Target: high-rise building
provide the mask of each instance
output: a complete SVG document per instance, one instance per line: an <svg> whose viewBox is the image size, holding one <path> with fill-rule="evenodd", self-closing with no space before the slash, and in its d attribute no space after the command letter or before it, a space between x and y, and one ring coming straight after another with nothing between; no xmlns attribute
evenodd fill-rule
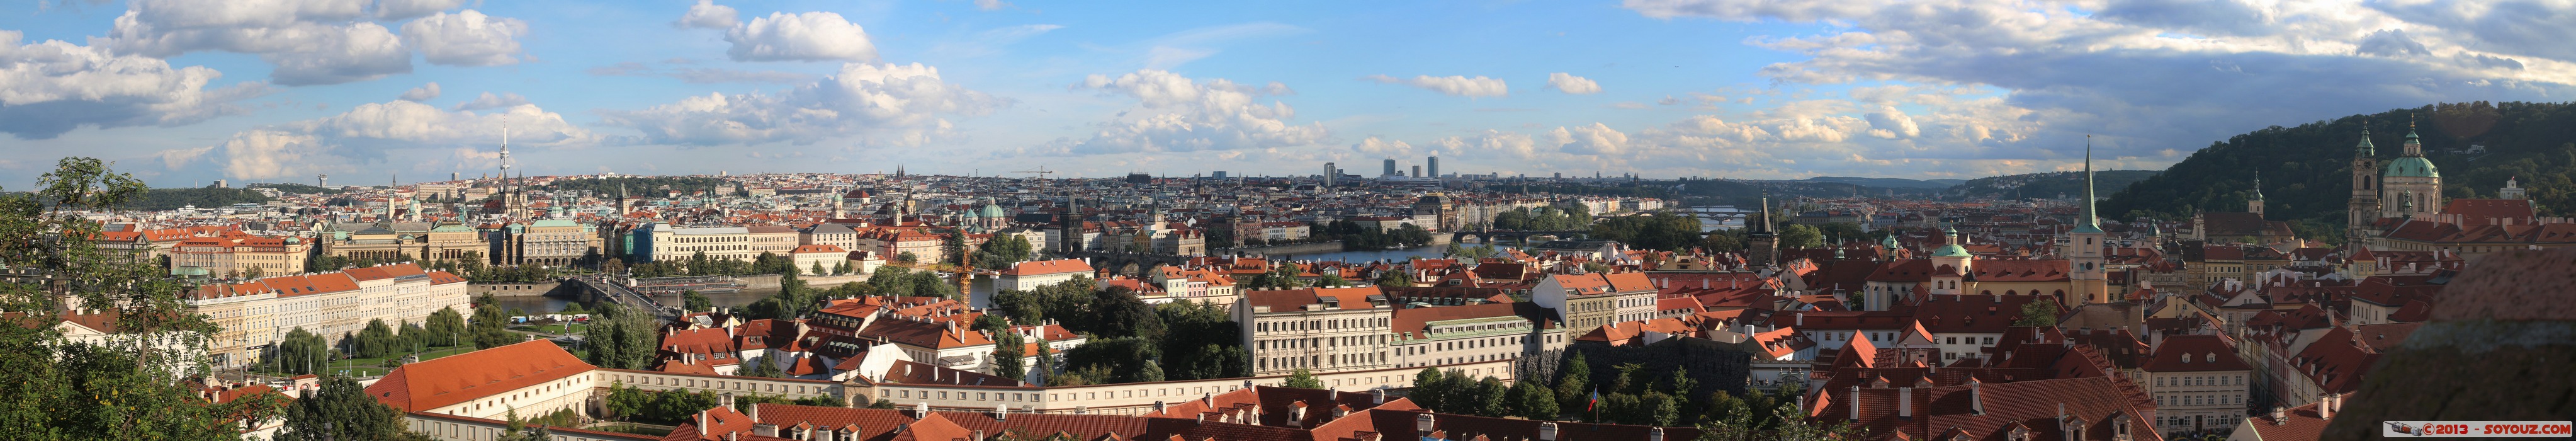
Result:
<svg viewBox="0 0 2576 441"><path fill-rule="evenodd" d="M1212 171L1212 178L1219 180L1227 179L1229 175L1227 171Z"/></svg>
<svg viewBox="0 0 2576 441"><path fill-rule="evenodd" d="M1439 169L1439 158L1436 156L1429 156L1426 162L1428 174L1427 177L1437 178L1442 176Z"/></svg>
<svg viewBox="0 0 2576 441"><path fill-rule="evenodd" d="M1383 171L1382 176L1390 176L1398 174L1397 164L1395 160L1391 158L1384 159Z"/></svg>
<svg viewBox="0 0 2576 441"><path fill-rule="evenodd" d="M1323 185L1329 187L1334 185L1339 173L1335 163L1328 162L1323 164Z"/></svg>
<svg viewBox="0 0 2576 441"><path fill-rule="evenodd" d="M1411 177L1419 178L1423 177L1423 170L1421 165L1416 165L1412 166L1411 165L1410 174Z"/></svg>

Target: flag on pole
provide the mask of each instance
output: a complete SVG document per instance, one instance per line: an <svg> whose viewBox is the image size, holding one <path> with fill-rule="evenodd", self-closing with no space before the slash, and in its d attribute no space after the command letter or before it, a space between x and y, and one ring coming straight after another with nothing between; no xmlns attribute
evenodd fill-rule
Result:
<svg viewBox="0 0 2576 441"><path fill-rule="evenodd" d="M1600 400L1600 395L1597 386L1590 394L1587 404L1587 411L1593 411L1597 410L1597 405Z"/></svg>

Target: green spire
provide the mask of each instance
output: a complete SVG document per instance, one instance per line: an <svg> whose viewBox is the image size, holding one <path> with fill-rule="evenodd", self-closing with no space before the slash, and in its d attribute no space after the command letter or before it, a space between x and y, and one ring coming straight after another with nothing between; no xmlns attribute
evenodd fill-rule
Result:
<svg viewBox="0 0 2576 441"><path fill-rule="evenodd" d="M2073 232L2080 233L2098 234L2103 233L2099 225L2095 203L2096 197L2094 185L2094 172L2091 164L2092 156L2091 135L2088 133L2084 164L2084 176L2083 199L2079 223Z"/></svg>
<svg viewBox="0 0 2576 441"><path fill-rule="evenodd" d="M2251 197L2252 200L2260 201L2265 199L2260 191L2261 186L2259 172L2256 172L2253 181L2253 193Z"/></svg>
<svg viewBox="0 0 2576 441"><path fill-rule="evenodd" d="M2370 134L2366 122L2365 122L2360 139L2355 148L2357 157L2371 157L2375 156L2375 147L2370 138Z"/></svg>

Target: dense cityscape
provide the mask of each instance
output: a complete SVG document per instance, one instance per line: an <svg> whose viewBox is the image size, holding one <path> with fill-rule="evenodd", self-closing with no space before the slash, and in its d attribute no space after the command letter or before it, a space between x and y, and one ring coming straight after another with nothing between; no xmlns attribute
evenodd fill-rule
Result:
<svg viewBox="0 0 2576 441"><path fill-rule="evenodd" d="M2372 7L2363 20L2301 11L2352 5L2049 6L1937 5L1962 26L1913 24L1905 7L1855 4L1842 11L1722 0L1627 1L1577 32L1643 35L1742 23L1723 39L1806 58L1701 66L1700 54L1642 61L1691 73L1755 70L1770 82L1583 106L1694 114L1660 126L1504 121L1585 112L1563 102L1673 77L1553 72L1537 90L1495 78L1326 74L1346 83L1447 95L1477 108L1315 87L1323 117L1296 120L1289 85L1178 74L1192 61L1296 78L1312 72L1218 56L1217 43L1360 28L1355 12L1260 11L1263 21L1167 34L1144 48L1074 42L1056 52L1133 55L1129 74L1007 48L1066 26L930 29L880 20L984 23L977 13L1092 23L1085 6L994 1L740 16L734 5L494 5L457 1L119 1L35 5L65 23L0 22L0 127L13 144L0 166L0 313L0 431L32 439L606 441L1139 441L2332 440L2424 436L2568 436L2576 249L2576 103L2562 103L2570 59L2440 24L2438 6ZM2040 45L2278 54L2428 65L2412 92L2246 92L2262 98L2149 96L1899 68L1891 59L1942 58L1967 26L2055 32L2066 22L2156 39L2252 42L2255 49L2191 49L2119 39ZM2333 21L2330 52L2280 48L2268 33L2193 25L2155 31L2155 7L2256 7L2252 30ZM442 86L535 85L582 63L564 89L595 96L590 116L549 112L510 92L433 107ZM1398 44L1317 36L1327 55L1425 56ZM661 20L605 43L578 28L593 15ZM1044 88L969 90L953 81L1013 72ZM2091 68L2130 62L1973 57L1966 62ZM332 110L330 97L398 91L401 99ZM2183 70L2263 71L2211 57ZM675 91L694 94L666 105L618 101ZM197 124L243 126L223 138L192 137ZM2163 74L2254 89L2300 86ZM1847 33L1776 37L1813 23ZM2052 99L2133 108L2068 111ZM1305 48L1259 52L1307 62ZM1076 101L1135 99L1126 110Z"/></svg>

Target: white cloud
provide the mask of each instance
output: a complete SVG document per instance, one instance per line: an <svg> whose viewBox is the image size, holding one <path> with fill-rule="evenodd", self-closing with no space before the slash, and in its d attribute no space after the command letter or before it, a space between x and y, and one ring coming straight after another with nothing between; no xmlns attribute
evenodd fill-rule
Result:
<svg viewBox="0 0 2576 441"><path fill-rule="evenodd" d="M1453 136L1437 139L1432 144L1439 146L1441 151L1469 157L1499 154L1509 158L1524 159L1532 158L1535 154L1535 142L1531 136L1523 133L1501 131L1488 129L1480 133L1467 136Z"/></svg>
<svg viewBox="0 0 2576 441"><path fill-rule="evenodd" d="M180 169L202 159L219 164L226 176L238 179L271 179L307 177L315 173L333 173L360 169L381 170L394 151L433 151L447 149L488 149L498 144L506 123L513 148L540 148L595 143L594 135L534 105L521 104L489 112L444 111L419 102L399 101L363 104L335 116L291 122L243 131L214 146L167 150L157 154L171 169Z"/></svg>
<svg viewBox="0 0 2576 441"><path fill-rule="evenodd" d="M1426 89L1453 96L1483 97L1494 96L1507 96L1509 90L1504 80L1478 76L1474 77L1456 76L1437 77L1423 75L1408 79L1401 79L1385 75L1372 75L1363 79L1382 83L1401 84Z"/></svg>
<svg viewBox="0 0 2576 441"><path fill-rule="evenodd" d="M223 74L213 69L200 66L174 68L163 60L133 55L120 55L106 47L77 45L57 40L21 45L22 32L0 30L0 130L21 139L49 139L81 126L104 128L147 125L176 126L247 111L230 103L264 94L270 90L264 82L250 82L211 90L205 86Z"/></svg>
<svg viewBox="0 0 2576 441"><path fill-rule="evenodd" d="M418 102L434 99L441 95L441 90L439 84L435 82L430 82L422 86L408 90L398 97L402 100Z"/></svg>
<svg viewBox="0 0 2576 441"><path fill-rule="evenodd" d="M458 104L454 110L464 111L511 107L528 104L528 100L516 93L507 93L496 95L490 92L483 92L475 99L468 102Z"/></svg>
<svg viewBox="0 0 2576 441"><path fill-rule="evenodd" d="M869 61L876 59L876 51L869 37L860 26L849 22L840 15L832 12L807 12L793 15L778 13L741 23L728 31L726 39L732 45L727 54L736 61Z"/></svg>
<svg viewBox="0 0 2576 441"><path fill-rule="evenodd" d="M466 0L377 0L375 8L375 14L377 18L388 20L401 20L422 17L459 7L465 4Z"/></svg>
<svg viewBox="0 0 2576 441"><path fill-rule="evenodd" d="M907 65L847 63L836 75L774 94L753 93L732 95L713 93L639 110L605 112L607 124L641 129L647 143L697 145L783 143L808 144L830 138L858 135L865 144L918 145L954 135L952 124L939 115L977 116L1008 105L1008 101L943 81L935 68L916 63Z"/></svg>
<svg viewBox="0 0 2576 441"><path fill-rule="evenodd" d="M1920 135L1919 127L1913 118L1891 106L1881 106L1878 110L1869 113L1865 116L1873 130L1869 132L1874 136L1890 139L1905 138L1912 138Z"/></svg>
<svg viewBox="0 0 2576 441"><path fill-rule="evenodd" d="M736 26L739 20L737 11L732 7L714 4L711 0L700 0L694 5L674 24L683 28L726 29Z"/></svg>
<svg viewBox="0 0 2576 441"><path fill-rule="evenodd" d="M994 11L1014 6L1010 3L999 0L975 0L973 2L977 9L984 11Z"/></svg>
<svg viewBox="0 0 2576 441"><path fill-rule="evenodd" d="M489 16L470 9L455 13L438 13L403 25L403 41L421 52L426 60L434 64L449 65L486 66L516 64L519 60L512 56L520 52L520 45L515 39L526 31L526 24L520 20Z"/></svg>
<svg viewBox="0 0 2576 441"><path fill-rule="evenodd" d="M1364 138L1361 142L1351 145L1351 151L1370 156L1412 156L1412 146L1402 141L1384 140L1374 136Z"/></svg>
<svg viewBox="0 0 2576 441"><path fill-rule="evenodd" d="M1599 93L1601 89L1596 82L1587 78L1572 75L1568 73L1559 72L1549 74L1548 87L1562 91L1569 94L1588 94Z"/></svg>
<svg viewBox="0 0 2576 441"><path fill-rule="evenodd" d="M280 85L332 84L373 79L410 71L410 53L394 34L379 24L362 21L364 2L344 0L252 0L230 1L138 0L129 3L129 11L117 18L109 36L99 39L121 52L160 58L207 50L256 54L276 67L271 78Z"/></svg>
<svg viewBox="0 0 2576 441"><path fill-rule="evenodd" d="M1579 155L1615 156L1624 154L1630 139L1626 134L1600 123L1596 123L1588 126L1575 126L1571 129L1559 127L1550 132L1551 139L1560 146L1562 152Z"/></svg>
<svg viewBox="0 0 2576 441"><path fill-rule="evenodd" d="M1080 87L1138 99L1137 106L1119 113L1117 118L1100 123L1097 132L1085 140L1059 140L1059 151L1077 154L1198 151L1308 146L1326 141L1329 132L1319 123L1300 125L1288 122L1296 116L1290 106L1275 101L1266 105L1255 101L1265 95L1283 95L1293 93L1285 85L1274 82L1259 88L1222 79L1196 80L1166 71L1146 69L1113 77L1095 74L1088 77Z"/></svg>

